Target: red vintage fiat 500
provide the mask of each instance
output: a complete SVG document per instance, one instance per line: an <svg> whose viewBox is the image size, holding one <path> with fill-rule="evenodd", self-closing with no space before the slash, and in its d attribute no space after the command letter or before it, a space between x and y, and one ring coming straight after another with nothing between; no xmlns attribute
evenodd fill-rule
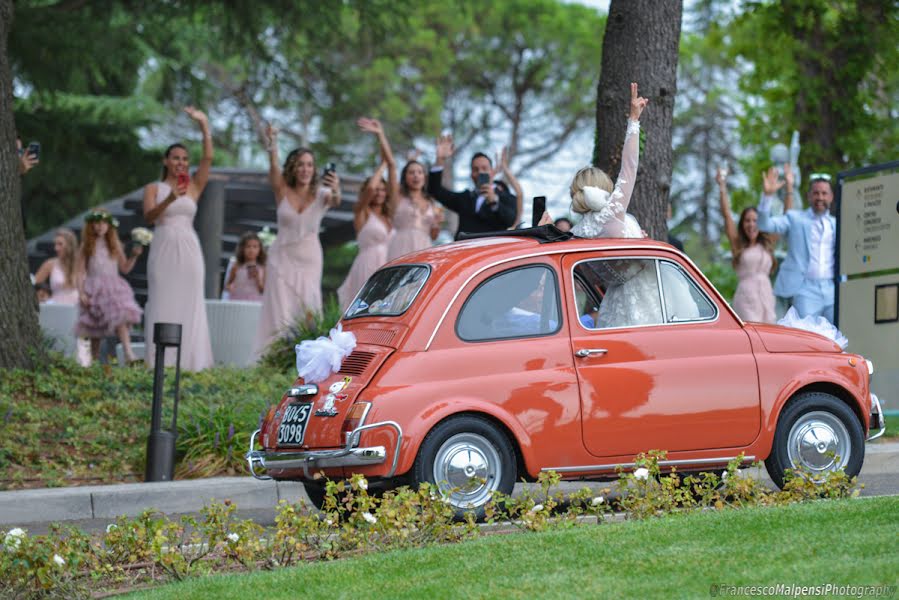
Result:
<svg viewBox="0 0 899 600"><path fill-rule="evenodd" d="M314 504L323 501L324 481L362 473L375 485L428 482L439 486L459 510L482 508L494 489L510 494L515 480L536 478L541 471L554 470L570 480L614 478L616 466L632 467L635 455L651 449L667 450L665 465L684 471L719 468L742 452L748 462L763 459L773 480L781 486L786 470L795 465L817 473L842 468L853 476L862 468L866 440L883 432L882 410L868 386L873 364L815 333L742 321L687 257L668 245L648 240L570 240L546 243L534 237L499 237L464 241L407 255L383 267L368 281L344 315L341 327L355 335L357 344L336 373L314 385L299 378L252 436L247 456L253 476L303 481Z"/></svg>

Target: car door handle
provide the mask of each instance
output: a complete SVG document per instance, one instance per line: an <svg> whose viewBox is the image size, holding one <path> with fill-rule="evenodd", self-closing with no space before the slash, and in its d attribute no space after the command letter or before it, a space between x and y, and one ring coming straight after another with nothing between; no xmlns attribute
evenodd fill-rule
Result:
<svg viewBox="0 0 899 600"><path fill-rule="evenodd" d="M588 357L592 355L597 354L601 355L607 353L607 349L581 349L576 351L575 355L581 358Z"/></svg>

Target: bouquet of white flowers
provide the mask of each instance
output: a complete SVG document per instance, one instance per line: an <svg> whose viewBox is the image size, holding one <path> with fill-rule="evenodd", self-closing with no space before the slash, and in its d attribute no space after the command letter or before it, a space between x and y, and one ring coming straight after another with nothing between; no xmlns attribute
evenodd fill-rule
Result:
<svg viewBox="0 0 899 600"><path fill-rule="evenodd" d="M276 233L272 232L268 226L265 226L257 235L260 240L265 248L270 247L277 237Z"/></svg>
<svg viewBox="0 0 899 600"><path fill-rule="evenodd" d="M142 227L137 227L131 230L131 239L136 242L144 246L148 246L151 242L153 237L153 233L146 228Z"/></svg>

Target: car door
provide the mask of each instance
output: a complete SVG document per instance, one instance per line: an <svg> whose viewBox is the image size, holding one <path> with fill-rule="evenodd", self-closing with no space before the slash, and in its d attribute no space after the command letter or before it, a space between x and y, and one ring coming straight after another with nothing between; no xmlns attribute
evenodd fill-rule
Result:
<svg viewBox="0 0 899 600"><path fill-rule="evenodd" d="M652 449L672 452L745 446L757 437L760 427L760 407L757 371L749 340L740 323L711 297L678 262L661 256L611 255L595 252L565 256L562 271L573 293L566 309L571 325L571 342L579 385L584 443L590 455L605 457L631 455Z"/></svg>

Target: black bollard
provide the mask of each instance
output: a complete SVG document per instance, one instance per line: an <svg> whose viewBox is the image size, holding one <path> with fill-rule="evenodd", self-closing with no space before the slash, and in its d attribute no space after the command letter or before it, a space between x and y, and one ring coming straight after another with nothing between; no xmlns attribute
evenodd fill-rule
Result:
<svg viewBox="0 0 899 600"><path fill-rule="evenodd" d="M181 323L155 323L153 334L153 341L155 345L155 364L151 424L151 430L148 437L145 481L171 481L173 477L175 453L177 410L180 394ZM171 430L163 430L161 423L163 394L165 349L174 346L177 350L173 413Z"/></svg>

